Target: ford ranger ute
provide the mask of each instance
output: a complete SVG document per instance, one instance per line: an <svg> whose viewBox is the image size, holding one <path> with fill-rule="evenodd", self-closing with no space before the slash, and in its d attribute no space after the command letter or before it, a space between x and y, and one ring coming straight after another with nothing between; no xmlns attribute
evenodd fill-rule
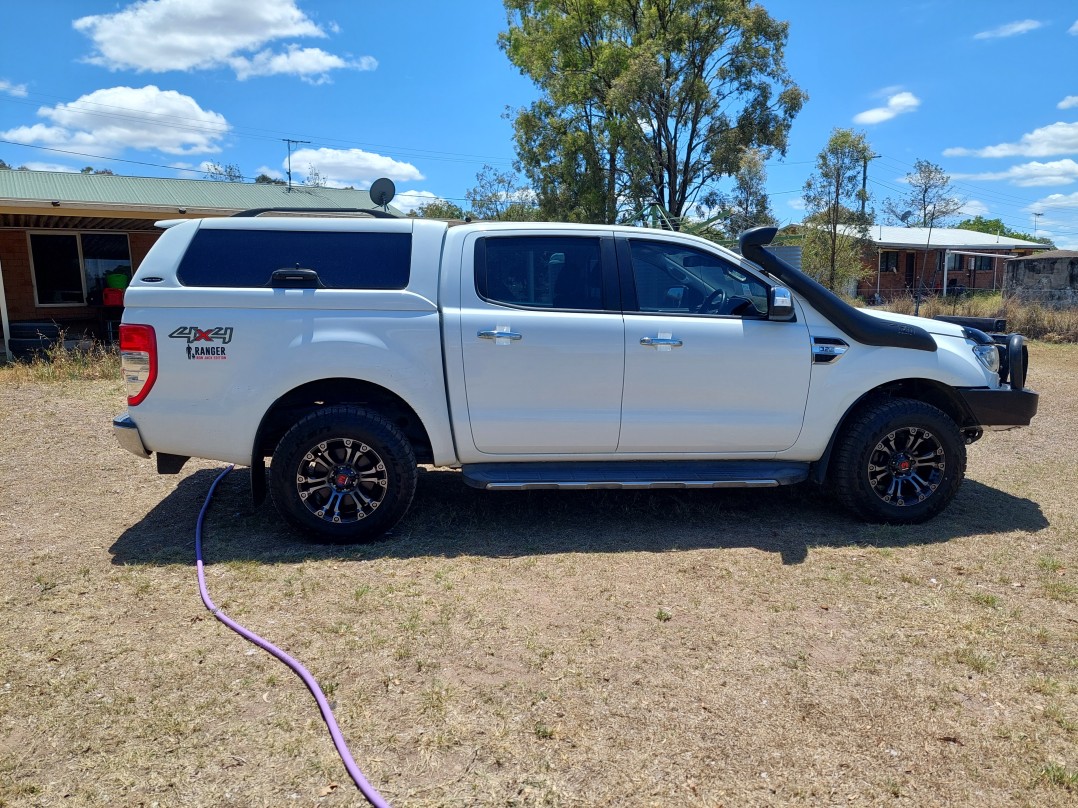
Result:
<svg viewBox="0 0 1078 808"><path fill-rule="evenodd" d="M399 521L413 499L419 463L460 469L465 483L486 490L766 487L810 481L827 486L854 515L871 522L914 523L930 519L953 500L965 473L967 447L991 429L1028 425L1037 410L1038 393L1025 388L1027 353L1021 335L990 335L966 325L856 309L767 250L776 230L758 227L741 235L741 256L693 235L632 227L529 223L448 223L424 219L241 217L171 222L138 269L126 293L120 343L129 410L112 421L120 445L145 459L155 454L159 473L176 473L190 456L248 465L256 503L269 491L283 518L321 541L351 542L375 539Z"/></svg>

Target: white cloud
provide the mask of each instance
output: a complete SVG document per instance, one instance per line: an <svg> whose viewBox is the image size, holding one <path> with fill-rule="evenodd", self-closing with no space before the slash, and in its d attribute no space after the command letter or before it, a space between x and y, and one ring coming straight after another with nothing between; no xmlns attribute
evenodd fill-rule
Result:
<svg viewBox="0 0 1078 808"><path fill-rule="evenodd" d="M15 84L9 81L0 78L0 93L7 94L16 97L25 97L27 94L27 88L25 84Z"/></svg>
<svg viewBox="0 0 1078 808"><path fill-rule="evenodd" d="M1014 156L1035 157L1047 157L1062 154L1078 153L1078 122L1072 123L1057 122L1023 135L1018 143L1004 143L979 149L960 147L944 149L943 156L954 157L972 156L981 157L1010 157Z"/></svg>
<svg viewBox="0 0 1078 808"><path fill-rule="evenodd" d="M85 60L114 71L126 69L155 72L233 67L240 79L258 75L291 74L315 83L328 81L327 71L341 68L374 69L376 63L370 56L351 61L315 48L303 48L290 43L283 52L274 53L264 47L269 43L288 38L325 38L328 34L296 6L296 0L139 0L115 13L83 17L74 21L73 26L92 40L96 50Z"/></svg>
<svg viewBox="0 0 1078 808"><path fill-rule="evenodd" d="M1060 185L1069 184L1078 180L1078 163L1070 159L1064 159L1050 162L1039 162L1035 161L1013 166L1004 171L967 174L953 174L952 178L957 180L994 181L1004 180L1021 187Z"/></svg>
<svg viewBox="0 0 1078 808"><path fill-rule="evenodd" d="M968 218L979 216L986 216L989 212L989 208L983 203L978 200L970 199L965 202L958 214Z"/></svg>
<svg viewBox="0 0 1078 808"><path fill-rule="evenodd" d="M268 176L274 179L285 180L287 175L283 172L264 165L257 168L254 172L255 176L264 175Z"/></svg>
<svg viewBox="0 0 1078 808"><path fill-rule="evenodd" d="M1068 108L1078 107L1078 95L1068 95L1056 105L1058 109L1070 109Z"/></svg>
<svg viewBox="0 0 1078 808"><path fill-rule="evenodd" d="M1000 38L1004 38L1024 34L1037 29L1043 26L1042 22L1030 19L1026 19L1005 24L994 29L983 31L974 35L974 39L982 40Z"/></svg>
<svg viewBox="0 0 1078 808"><path fill-rule="evenodd" d="M416 191L404 191L397 193L391 203L395 207L406 213L412 212L422 205L432 202L438 202L445 201L443 198L429 191L421 190Z"/></svg>
<svg viewBox="0 0 1078 808"><path fill-rule="evenodd" d="M157 86L149 85L141 88L117 87L98 90L83 96L71 103L39 108L36 114L52 123L18 127L0 133L5 139L51 146L89 148L102 155L119 153L128 148L159 151L168 154L182 155L219 152L218 143L231 128L224 116L201 108L193 98L171 90L162 91Z"/></svg>
<svg viewBox="0 0 1078 808"><path fill-rule="evenodd" d="M787 201L789 207L795 210L802 211L806 210L807 205L804 199L800 197L796 197Z"/></svg>
<svg viewBox="0 0 1078 808"><path fill-rule="evenodd" d="M877 124L891 119L900 114L914 111L921 103L919 98L907 91L897 93L888 97L886 106L873 108L859 113L853 117L853 121L858 124L869 125Z"/></svg>
<svg viewBox="0 0 1078 808"><path fill-rule="evenodd" d="M330 69L352 68L360 70L375 70L378 65L377 60L369 56L364 56L354 62L350 62L340 57L317 48L301 48L297 45L289 45L287 51L282 53L274 53L269 50L260 51L250 58L239 56L232 57L227 60L239 80L245 80L253 76L279 75L283 74L296 75L309 83L320 84L328 82Z"/></svg>
<svg viewBox="0 0 1078 808"><path fill-rule="evenodd" d="M28 162L22 165L27 169L35 171L61 172L66 173L78 173L81 169L66 165L53 163L37 162Z"/></svg>
<svg viewBox="0 0 1078 808"><path fill-rule="evenodd" d="M296 150L292 155L293 177L306 174L307 166L313 166L327 181L328 187L338 187L342 184L367 186L377 178L384 177L401 181L421 181L426 177L412 164L395 160L391 158L359 149L333 149L325 148L313 149L305 148Z"/></svg>
<svg viewBox="0 0 1078 808"><path fill-rule="evenodd" d="M1050 208L1060 208L1067 209L1074 208L1078 209L1078 191L1067 194L1063 194L1059 193L1051 194L1035 202L1026 208L1026 212L1042 212Z"/></svg>
<svg viewBox="0 0 1078 808"><path fill-rule="evenodd" d="M1072 35L1078 35L1078 20L1068 29L1068 33Z"/></svg>
<svg viewBox="0 0 1078 808"><path fill-rule="evenodd" d="M1059 249L1078 249L1078 236L1074 235L1078 224L1074 217L1078 212L1078 191L1067 194L1051 194L1024 208L1025 213L1045 213L1044 217L1037 223L1037 235L1051 237ZM1065 232L1059 235L1054 228L1062 228ZM1053 209L1059 212L1058 216L1052 216Z"/></svg>

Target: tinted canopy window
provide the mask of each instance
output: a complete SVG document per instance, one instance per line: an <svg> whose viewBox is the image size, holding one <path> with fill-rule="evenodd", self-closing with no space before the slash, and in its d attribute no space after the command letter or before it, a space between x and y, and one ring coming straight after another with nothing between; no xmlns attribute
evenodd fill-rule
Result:
<svg viewBox="0 0 1078 808"><path fill-rule="evenodd" d="M599 239L588 237L491 237L476 241L476 287L480 296L493 302L519 306L579 310L599 310L603 308L601 263Z"/></svg>
<svg viewBox="0 0 1078 808"><path fill-rule="evenodd" d="M185 286L228 287L267 287L274 270L297 268L315 270L325 287L340 289L402 289L407 286L410 266L411 236L405 233L233 230L202 229L196 234L179 266L178 279Z"/></svg>

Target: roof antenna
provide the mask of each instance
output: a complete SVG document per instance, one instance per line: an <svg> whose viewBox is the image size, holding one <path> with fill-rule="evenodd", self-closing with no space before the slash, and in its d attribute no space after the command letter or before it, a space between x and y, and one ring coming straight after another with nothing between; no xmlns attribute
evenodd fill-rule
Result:
<svg viewBox="0 0 1078 808"><path fill-rule="evenodd" d="M292 187L291 156L293 145L304 144L309 144L311 141L303 140L296 140L286 138L282 141L286 142L288 150L287 171L288 181L287 188L287 192L291 192Z"/></svg>

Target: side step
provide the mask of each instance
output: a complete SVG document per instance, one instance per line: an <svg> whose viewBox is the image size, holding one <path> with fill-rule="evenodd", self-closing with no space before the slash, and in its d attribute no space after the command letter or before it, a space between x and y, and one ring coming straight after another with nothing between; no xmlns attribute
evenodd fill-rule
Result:
<svg viewBox="0 0 1078 808"><path fill-rule="evenodd" d="M810 465L805 462L758 461L624 461L620 462L545 462L465 464L462 469L464 480L469 486L489 490L602 489L723 488L773 487L798 483L808 479Z"/></svg>

